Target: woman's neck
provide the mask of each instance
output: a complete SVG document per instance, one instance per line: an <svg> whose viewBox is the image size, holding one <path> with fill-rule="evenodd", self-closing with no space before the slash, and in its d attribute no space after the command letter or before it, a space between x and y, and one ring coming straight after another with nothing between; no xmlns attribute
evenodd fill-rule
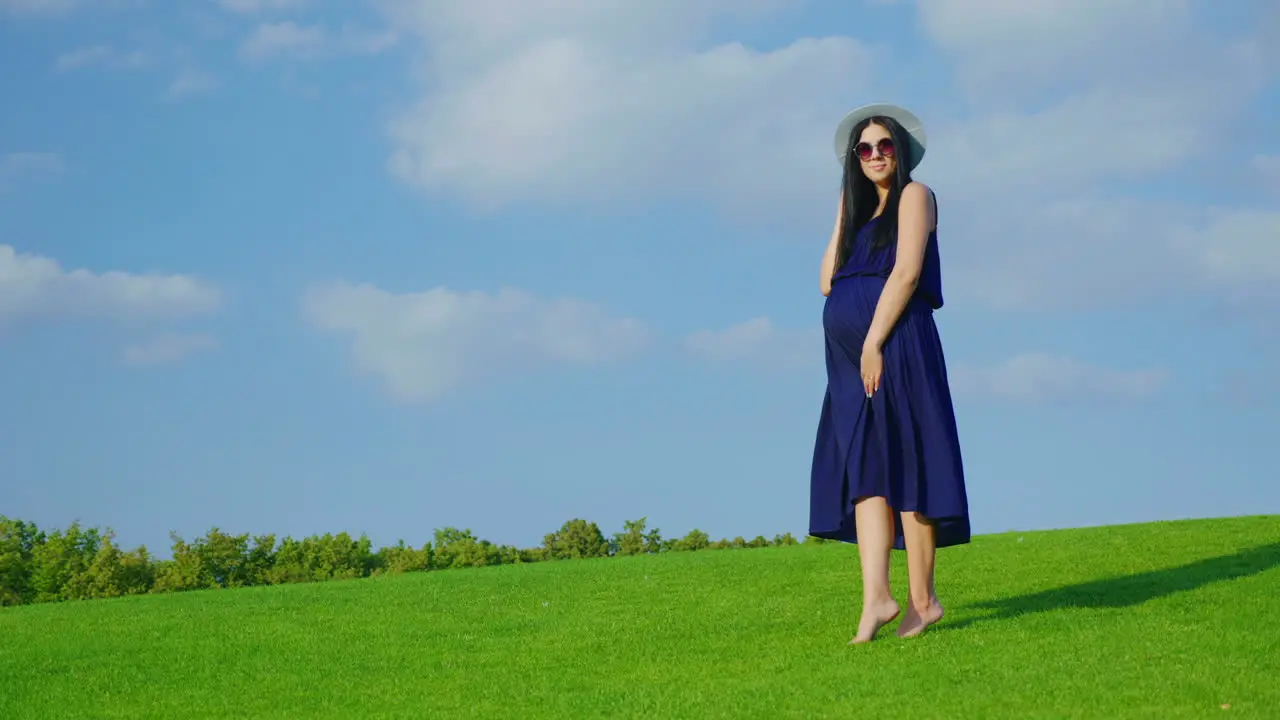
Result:
<svg viewBox="0 0 1280 720"><path fill-rule="evenodd" d="M878 204L877 208L873 214L874 217L881 215L884 211L886 207L888 198L890 191L890 185L877 183L875 184L878 200Z"/></svg>

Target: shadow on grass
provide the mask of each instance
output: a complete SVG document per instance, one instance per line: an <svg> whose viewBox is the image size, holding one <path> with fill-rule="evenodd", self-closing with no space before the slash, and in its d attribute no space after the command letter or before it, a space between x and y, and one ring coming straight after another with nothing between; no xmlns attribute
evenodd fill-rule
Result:
<svg viewBox="0 0 1280 720"><path fill-rule="evenodd" d="M1272 543L1232 554L1205 559L1177 567L1080 583L1034 593L1000 599L964 606L964 610L993 611L979 616L941 623L936 629L961 629L977 623L1010 619L1026 614L1072 608L1092 608L1115 609L1137 605L1153 599L1199 588L1216 582L1235 579L1260 573L1280 566L1280 543Z"/></svg>

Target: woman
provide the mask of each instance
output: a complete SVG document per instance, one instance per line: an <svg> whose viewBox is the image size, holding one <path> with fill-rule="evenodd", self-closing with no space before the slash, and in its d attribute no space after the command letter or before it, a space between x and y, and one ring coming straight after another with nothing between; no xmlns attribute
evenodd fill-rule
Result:
<svg viewBox="0 0 1280 720"><path fill-rule="evenodd" d="M934 585L935 548L970 542L970 527L960 448L942 348L932 313L943 305L936 227L936 197L926 185L912 180L911 173L924 155L925 133L919 120L907 110L891 105L871 105L852 111L837 128L836 152L844 167L842 195L833 232L822 263L820 285L826 300L823 314L828 382L817 433L811 479L810 535L858 544L863 578L863 607L852 645L871 641L882 626L898 617L901 609L889 590L890 548L906 549L909 574L909 602L897 632L900 637L915 637L944 616Z"/></svg>

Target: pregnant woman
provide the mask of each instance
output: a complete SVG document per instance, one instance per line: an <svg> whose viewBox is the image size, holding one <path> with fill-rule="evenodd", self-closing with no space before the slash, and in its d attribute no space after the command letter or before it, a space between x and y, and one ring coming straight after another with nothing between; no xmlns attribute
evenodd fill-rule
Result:
<svg viewBox="0 0 1280 720"><path fill-rule="evenodd" d="M880 104L855 109L837 126L836 153L843 166L843 186L834 229L821 266L820 287L827 298L823 313L828 381L818 427L812 469L809 535L858 544L863 580L863 607L852 645L871 641L882 626L898 617L901 609L889 589L890 548L906 549L909 574L909 601L896 634L904 638L918 635L944 616L934 585L935 548L970 542L970 526L960 447L942 347L932 313L943 305L937 231L937 201L931 189L910 177L925 152L926 135L919 119L903 108Z"/></svg>

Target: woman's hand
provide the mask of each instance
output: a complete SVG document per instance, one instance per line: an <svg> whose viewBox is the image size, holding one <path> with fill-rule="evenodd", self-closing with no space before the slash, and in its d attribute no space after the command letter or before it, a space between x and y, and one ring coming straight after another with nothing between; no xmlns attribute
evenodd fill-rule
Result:
<svg viewBox="0 0 1280 720"><path fill-rule="evenodd" d="M871 397L879 390L883 369L883 357L881 349L873 345L864 345L860 363L860 370L867 397Z"/></svg>

